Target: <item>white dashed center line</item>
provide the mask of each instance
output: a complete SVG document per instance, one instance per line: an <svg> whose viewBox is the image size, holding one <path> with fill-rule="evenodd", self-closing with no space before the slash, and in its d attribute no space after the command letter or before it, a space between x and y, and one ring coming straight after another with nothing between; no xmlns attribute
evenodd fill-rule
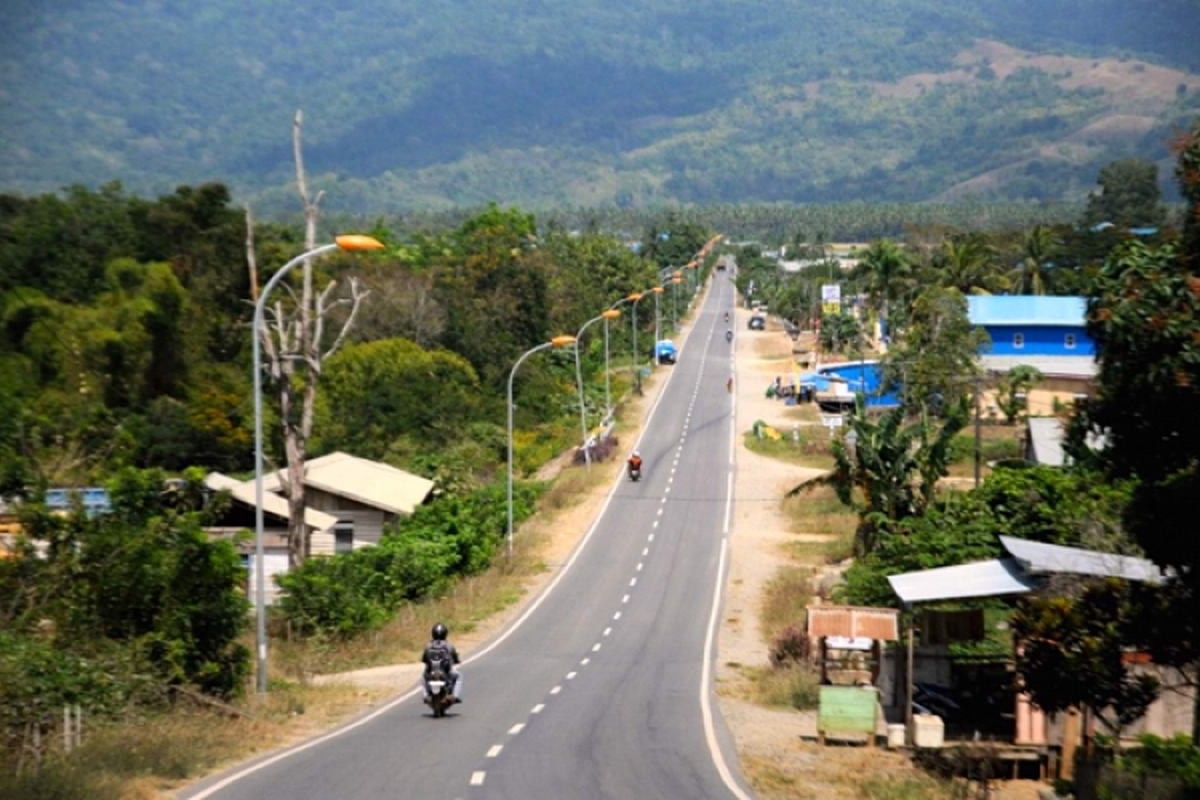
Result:
<svg viewBox="0 0 1200 800"><path fill-rule="evenodd" d="M470 779L470 784L474 786L479 786L483 784L486 776L486 771L474 771Z"/></svg>
<svg viewBox="0 0 1200 800"><path fill-rule="evenodd" d="M572 680L576 677L577 673L578 672L572 671L565 676L567 680Z"/></svg>
<svg viewBox="0 0 1200 800"><path fill-rule="evenodd" d="M545 704L536 704L531 710L531 714L539 714L545 708Z"/></svg>
<svg viewBox="0 0 1200 800"><path fill-rule="evenodd" d="M590 658L584 657L586 658L581 659L580 664L581 666L585 666L590 663Z"/></svg>
<svg viewBox="0 0 1200 800"><path fill-rule="evenodd" d="M555 685L550 691L550 695L556 695L561 692L563 686L559 685Z"/></svg>
<svg viewBox="0 0 1200 800"><path fill-rule="evenodd" d="M490 758L494 758L498 756L503 749L503 745L496 744L492 746L487 752L486 757Z"/></svg>
<svg viewBox="0 0 1200 800"><path fill-rule="evenodd" d="M600 650L602 645L600 645L602 644L598 642L594 644L592 648L592 652L596 652Z"/></svg>
<svg viewBox="0 0 1200 800"><path fill-rule="evenodd" d="M616 611L613 616L613 620L615 621L620 619L622 615L620 611Z"/></svg>
<svg viewBox="0 0 1200 800"><path fill-rule="evenodd" d="M510 728L508 732L509 735L515 735L520 733L525 727L525 723L517 723Z"/></svg>
<svg viewBox="0 0 1200 800"><path fill-rule="evenodd" d="M630 598L630 594L624 594L622 600L622 604L627 604Z"/></svg>
<svg viewBox="0 0 1200 800"><path fill-rule="evenodd" d="M605 638L606 637L610 635L612 630L611 625L610 627L606 627L602 634Z"/></svg>

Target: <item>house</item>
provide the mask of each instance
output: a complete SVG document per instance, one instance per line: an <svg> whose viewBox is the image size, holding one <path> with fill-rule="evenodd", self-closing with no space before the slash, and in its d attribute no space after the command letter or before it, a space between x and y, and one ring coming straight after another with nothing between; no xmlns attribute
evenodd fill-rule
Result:
<svg viewBox="0 0 1200 800"><path fill-rule="evenodd" d="M313 541L311 551L315 555L338 553L378 543L385 525L401 516L409 515L426 500L435 485L432 481L385 464L361 458L339 451L305 462L306 501L309 508L318 510L337 518L333 536L329 543ZM286 477L285 470L264 476L265 491L282 495Z"/></svg>
<svg viewBox="0 0 1200 800"><path fill-rule="evenodd" d="M1089 395L1098 372L1095 343L1087 333L1085 325L1086 301L1081 297L1065 297L1018 295L972 295L967 298L969 323L983 328L990 338L990 346L979 356L984 370L996 375L1003 374L1020 365L1036 367L1044 379L1030 391L1026 401L1029 414L1048 415L1055 411L1055 405L1067 405ZM985 393L985 405L994 408L995 404Z"/></svg>
<svg viewBox="0 0 1200 800"><path fill-rule="evenodd" d="M272 576L287 572L289 564L287 541L290 515L286 498L263 490L265 602L272 605L279 591ZM254 480L243 482L213 471L205 479L205 485L215 491L229 491L233 504L216 524L205 529L212 536L232 539L242 532L255 530L256 487ZM308 508L304 516L313 552L332 552L334 548L334 530L339 520L336 516ZM235 540L235 546L248 572L247 591L250 598L255 596L257 571L254 567L256 546L253 536Z"/></svg>
<svg viewBox="0 0 1200 800"><path fill-rule="evenodd" d="M1000 536L1000 542L1008 554L1003 558L887 576L890 586L907 608L926 603L938 603L1029 594L1046 588L1058 576L1111 577L1160 585L1170 575L1147 559ZM1017 692L1006 718L1012 720L1006 736L1018 747L1025 746L1025 755L1063 753L1059 763L1066 767L1072 763L1070 756L1081 734L1078 717L1071 714L1048 714L1033 705L1027 694ZM1146 653L1128 652L1121 655L1134 674L1149 674L1174 687L1155 700L1142 718L1120 731L1123 739L1132 739L1142 732L1164 736L1190 732L1195 709L1195 688L1179 685L1172 672L1150 662ZM945 685L954 683L946 645L931 647L924 644L908 657L914 668L908 681L931 681ZM1001 685L1012 685L1011 660L996 674ZM977 692L981 685L980 675L975 673L969 681ZM892 698L897 704L903 692L895 691ZM893 669L893 674L903 673L903 667ZM1011 758L1022 758L1016 750Z"/></svg>

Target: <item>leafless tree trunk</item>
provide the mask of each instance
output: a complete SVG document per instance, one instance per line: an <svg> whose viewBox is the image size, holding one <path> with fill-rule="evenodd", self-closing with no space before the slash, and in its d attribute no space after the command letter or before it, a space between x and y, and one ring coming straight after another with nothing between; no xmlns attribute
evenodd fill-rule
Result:
<svg viewBox="0 0 1200 800"><path fill-rule="evenodd" d="M305 260L299 296L291 286L284 285L290 296L290 303L277 301L267 310L267 320L261 333L269 375L279 392L280 412L286 462L286 479L284 483L289 509L288 551L290 568L298 567L310 554L310 544L304 520L305 498L304 466L308 442L312 433L315 402L323 361L340 348L355 320L362 302L368 293L356 278L350 278L348 297L334 298L337 281L332 281L320 292L314 292L312 262ZM293 124L293 145L298 187L305 214L305 250L316 248L316 232L323 191L310 195L302 155L302 112L297 110ZM350 307L332 345L323 348L325 320L332 310L344 304ZM254 270L252 239L248 239L248 257Z"/></svg>

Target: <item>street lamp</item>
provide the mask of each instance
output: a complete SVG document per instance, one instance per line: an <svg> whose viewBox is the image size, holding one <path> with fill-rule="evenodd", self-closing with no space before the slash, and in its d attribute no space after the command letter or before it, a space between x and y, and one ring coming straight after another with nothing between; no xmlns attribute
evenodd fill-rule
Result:
<svg viewBox="0 0 1200 800"><path fill-rule="evenodd" d="M681 271L677 270L672 273L671 279L672 289L672 312L673 332L678 330L677 296L678 292L678 285L682 280L682 276Z"/></svg>
<svg viewBox="0 0 1200 800"><path fill-rule="evenodd" d="M528 357L537 352L552 347L561 347L576 343L576 338L568 335L561 335L530 349L520 356L510 371L507 387L507 453L508 457L507 472L507 545L508 555L511 559L513 546L513 415L513 381L518 368Z"/></svg>
<svg viewBox="0 0 1200 800"><path fill-rule="evenodd" d="M631 362L631 376L633 383L634 391L640 390L640 377L638 373L637 324L637 305L644 295L643 293L634 293L629 295L626 299L631 301L632 309L631 321L632 329Z"/></svg>
<svg viewBox="0 0 1200 800"><path fill-rule="evenodd" d="M606 418L612 415L611 393L610 378L611 372L609 362L610 357L609 340L609 321L615 319L619 318L621 312L614 307L602 312L601 316L604 320L604 328L605 344L604 348L605 356L605 396Z"/></svg>
<svg viewBox="0 0 1200 800"><path fill-rule="evenodd" d="M335 238L335 242L317 247L295 257L276 272L264 287L255 305L252 330L252 352L255 431L255 552L256 556L255 575L256 586L255 601L257 624L257 691L264 694L267 690L267 670L266 666L267 644L265 617L265 596L263 486L263 460L261 346L260 340L266 298L272 290L292 268L310 258L337 249L348 251L362 251L382 249L384 245L372 237L361 235L343 235Z"/></svg>
<svg viewBox="0 0 1200 800"><path fill-rule="evenodd" d="M657 366L657 351L658 343L661 338L661 333L660 329L661 325L660 310L660 296L664 291L663 286L655 286L650 291L654 293L655 303L655 325L654 356L654 365Z"/></svg>
<svg viewBox="0 0 1200 800"><path fill-rule="evenodd" d="M579 344L587 328L595 322L604 320L606 324L610 312L606 311L600 315L585 322L578 331L575 338L575 365L580 412L582 443L585 456L585 463L590 469L590 452L588 446L588 435L587 431L584 388L582 380L581 361L579 351ZM607 380L607 324L606 325L606 382ZM619 316L619 312L612 312L615 316Z"/></svg>

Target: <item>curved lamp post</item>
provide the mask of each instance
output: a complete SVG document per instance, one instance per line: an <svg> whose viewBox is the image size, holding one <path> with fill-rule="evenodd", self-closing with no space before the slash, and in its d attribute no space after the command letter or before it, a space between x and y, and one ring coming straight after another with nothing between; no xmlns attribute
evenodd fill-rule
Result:
<svg viewBox="0 0 1200 800"><path fill-rule="evenodd" d="M260 339L266 298L272 290L293 267L309 258L337 249L348 251L362 251L383 249L384 245L372 237L361 235L343 235L335 238L335 242L317 247L295 257L276 272L264 287L255 305L252 330L252 351L255 430L254 435L255 489L255 579L256 583L255 602L257 625L257 691L264 694L267 690L267 643L265 619L265 597L263 485L262 378Z"/></svg>
<svg viewBox="0 0 1200 800"><path fill-rule="evenodd" d="M603 320L605 324L605 367L606 389L606 406L608 401L608 342L607 323L609 319L619 317L620 312L610 309L584 323L575 336L575 364L580 412L582 443L585 456L585 462L590 469L590 452L588 446L588 436L586 420L586 410L584 390L582 379L579 345L586 329L596 322Z"/></svg>
<svg viewBox="0 0 1200 800"><path fill-rule="evenodd" d="M632 385L635 390L640 390L640 377L638 373L637 324L637 304L643 297L645 293L632 293L626 299L631 302L632 312L631 319L632 333L631 356L631 373Z"/></svg>
<svg viewBox="0 0 1200 800"><path fill-rule="evenodd" d="M612 415L610 376L611 374L610 365L609 328L609 321L615 319L619 318L621 312L614 307L602 312L601 316L604 320L604 331L605 343L604 347L605 357L605 394L606 418Z"/></svg>
<svg viewBox="0 0 1200 800"><path fill-rule="evenodd" d="M682 280L682 275L679 270L675 270L672 274L670 280L672 287L672 314L673 332L678 331L678 322L677 303L678 285Z"/></svg>
<svg viewBox="0 0 1200 800"><path fill-rule="evenodd" d="M513 544L513 413L514 409L513 398L513 383L516 372L522 363L530 356L539 351L553 347L562 347L573 344L577 341L575 337L567 335L561 335L530 349L520 356L511 369L507 385L507 453L508 457L507 472L507 545L508 555L511 559Z"/></svg>
<svg viewBox="0 0 1200 800"><path fill-rule="evenodd" d="M654 294L655 304L655 333L653 366L657 368L658 362L657 349L659 340L661 339L660 297L664 291L663 286L655 286L650 291Z"/></svg>

